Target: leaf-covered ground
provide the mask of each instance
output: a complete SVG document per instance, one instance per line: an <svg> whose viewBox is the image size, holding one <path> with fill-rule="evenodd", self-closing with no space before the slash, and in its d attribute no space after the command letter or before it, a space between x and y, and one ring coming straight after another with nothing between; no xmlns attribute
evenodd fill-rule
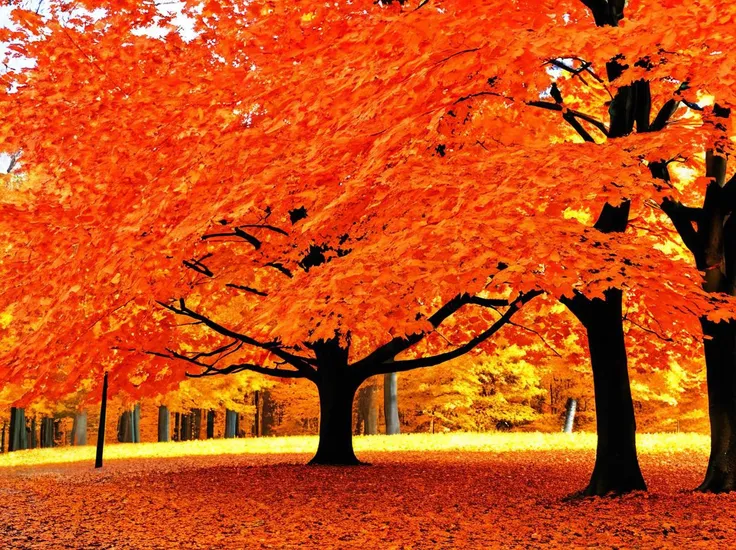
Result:
<svg viewBox="0 0 736 550"><path fill-rule="evenodd" d="M2 548L365 548L707 548L731 548L736 544L736 496L696 495L686 490L698 484L707 459L701 439L674 438L642 441L641 464L651 492L616 498L563 501L564 496L584 486L595 455L587 436L569 439L556 438L541 450L529 450L532 436L520 435L497 439L498 451L466 450L478 447L435 439L442 450L423 452L414 450L368 451L381 445L382 438L359 438L360 457L374 464L366 468L304 467L309 454L251 452L231 454L122 458L126 448L140 453L142 446L111 446L120 457L108 461L103 471L94 471L88 462L44 463L37 458L51 451L16 453L15 461L24 456L30 465L9 465L7 456L0 460L0 534ZM187 443L154 446L164 455L187 450ZM264 444L248 441L213 443L211 449ZM422 441L400 438L393 445L410 449ZM273 439L274 447L288 445Z"/></svg>

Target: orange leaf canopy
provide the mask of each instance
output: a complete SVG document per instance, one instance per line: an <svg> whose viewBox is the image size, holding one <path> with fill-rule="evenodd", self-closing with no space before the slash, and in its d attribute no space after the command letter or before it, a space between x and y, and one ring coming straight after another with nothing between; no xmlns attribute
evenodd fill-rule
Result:
<svg viewBox="0 0 736 550"><path fill-rule="evenodd" d="M669 231L646 204L664 193L647 168L648 161L684 156L695 171L709 134L703 114L683 108L664 132L583 144L559 116L584 110L594 135L615 89L641 77L655 82L653 103L665 101L686 80L691 101L714 95L725 106L733 101L734 7L726 1L707 9L697 2L632 2L624 26L599 30L579 0L492 2L449 1L383 6L363 1L328 6L305 3L182 2L179 10L165 12L150 2L119 1L56 3L40 18L18 7L3 39L13 45L6 55L34 65L2 74L0 150L21 153L19 166L3 180L0 221L3 227L1 315L0 383L20 383L27 395L63 395L107 368L116 388L139 394L163 393L182 379L184 368L149 352L182 345L187 350L216 340L193 327L180 328L155 302L180 297L238 331L292 345L349 333L355 358L394 336L425 330L427 316L460 292L503 297L538 288L558 297L580 291L594 298L610 287L624 287L643 316L657 315L668 331L693 331L699 314L729 305L715 303L698 289L699 274L684 261L651 246ZM584 220L625 198L632 199L642 228L622 235L601 235ZM619 54L635 68L609 86L594 73ZM458 334L473 333L493 320L492 314L473 312L453 325ZM564 110L539 109L530 103L547 99L554 80L568 99ZM553 71L549 60L568 60L573 68L588 64L587 80ZM702 187L684 181L679 192L697 196ZM214 233L232 233L235 237L201 238Z"/></svg>

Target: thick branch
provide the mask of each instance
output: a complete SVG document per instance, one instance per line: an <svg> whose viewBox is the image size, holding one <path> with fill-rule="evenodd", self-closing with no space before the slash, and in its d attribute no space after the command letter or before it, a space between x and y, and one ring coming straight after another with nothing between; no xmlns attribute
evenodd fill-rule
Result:
<svg viewBox="0 0 736 550"><path fill-rule="evenodd" d="M397 355L416 344L426 336L426 332L421 332L402 337L396 337L387 343L379 347L367 356L355 363L353 368L360 369L368 365L392 360ZM469 304L479 305L485 307L499 307L508 305L508 301L501 299L488 299L466 294L459 294L449 301L427 319L431 326L435 329L464 305Z"/></svg>
<svg viewBox="0 0 736 550"><path fill-rule="evenodd" d="M486 330L463 345L451 351L428 357L399 361L388 360L382 363L365 364L358 375L366 378L374 375L408 371L413 369L434 366L459 357L469 352L482 343L508 323L516 312L526 303L541 293L541 291L534 291L520 296L514 303L510 305L504 314Z"/></svg>

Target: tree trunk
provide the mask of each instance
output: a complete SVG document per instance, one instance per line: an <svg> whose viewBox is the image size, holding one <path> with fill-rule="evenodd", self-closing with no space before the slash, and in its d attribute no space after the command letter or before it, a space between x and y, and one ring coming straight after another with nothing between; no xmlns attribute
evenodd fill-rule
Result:
<svg viewBox="0 0 736 550"><path fill-rule="evenodd" d="M73 420L72 437L71 444L75 446L86 445L87 443L87 412L82 412L75 415Z"/></svg>
<svg viewBox="0 0 736 550"><path fill-rule="evenodd" d="M214 439L215 411L211 410L207 411L206 429L206 433L207 439Z"/></svg>
<svg viewBox="0 0 736 550"><path fill-rule="evenodd" d="M225 431L224 438L235 438L237 434L237 412L227 409L226 411L225 424Z"/></svg>
<svg viewBox="0 0 736 550"><path fill-rule="evenodd" d="M96 453L95 469L103 466L103 458L106 424L107 390L108 392L108 373L105 371L103 382L100 411L100 418L98 430L98 435Z"/></svg>
<svg viewBox="0 0 736 550"><path fill-rule="evenodd" d="M183 413L181 416L182 424L181 431L182 437L181 435L183 441L188 441L192 439L192 431L191 429L192 417L190 413Z"/></svg>
<svg viewBox="0 0 736 550"><path fill-rule="evenodd" d="M40 448L52 448L54 445L54 421L52 417L46 417L41 419L40 434Z"/></svg>
<svg viewBox="0 0 736 550"><path fill-rule="evenodd" d="M378 387L374 382L369 385L365 385L358 390L358 415L356 431L357 434L374 435L378 434Z"/></svg>
<svg viewBox="0 0 736 550"><path fill-rule="evenodd" d="M11 415L9 441L8 451L14 451L27 449L27 435L25 423L25 413L23 408L11 407Z"/></svg>
<svg viewBox="0 0 736 550"><path fill-rule="evenodd" d="M269 390L261 390L261 423L260 436L269 436L273 435L273 430L275 426L276 408L277 405Z"/></svg>
<svg viewBox="0 0 736 550"><path fill-rule="evenodd" d="M128 443L140 443L140 405L136 404L133 408L134 409L123 412L120 418L118 426L118 441Z"/></svg>
<svg viewBox="0 0 736 550"><path fill-rule="evenodd" d="M38 441L37 434L36 421L35 417L31 419L28 434L29 448L34 449L38 447Z"/></svg>
<svg viewBox="0 0 736 550"><path fill-rule="evenodd" d="M711 452L705 478L697 490L718 493L736 490L736 322L716 323L703 319L701 323L706 337L704 341L707 375L709 410L711 429Z"/></svg>
<svg viewBox="0 0 736 550"><path fill-rule="evenodd" d="M254 420L252 432L254 437L261 437L261 426L260 419L261 421L260 398L260 391L256 390L254 393Z"/></svg>
<svg viewBox="0 0 736 550"><path fill-rule="evenodd" d="M573 433L574 421L577 405L577 399L569 398L566 405L566 413L564 425L563 429L564 433Z"/></svg>
<svg viewBox="0 0 736 550"><path fill-rule="evenodd" d="M386 434L391 435L400 434L400 429L397 396L397 373L384 374L384 412L386 427Z"/></svg>
<svg viewBox="0 0 736 550"><path fill-rule="evenodd" d="M352 416L353 402L358 385L346 378L342 368L321 370L317 384L320 403L319 443L317 453L308 464L317 465L357 465L361 463L354 454L352 440Z"/></svg>
<svg viewBox="0 0 736 550"><path fill-rule="evenodd" d="M158 412L158 442L169 442L170 440L169 432L170 418L170 414L167 406L160 405Z"/></svg>
<svg viewBox="0 0 736 550"><path fill-rule="evenodd" d="M0 453L4 453L5 451L5 440L6 428L6 424L7 423L3 422L1 435L0 442Z"/></svg>
<svg viewBox="0 0 736 550"><path fill-rule="evenodd" d="M638 463L635 437L636 427L627 367L627 361L622 320L622 291L617 289L609 289L605 294L605 300L597 299L591 300L579 295L569 302L570 309L581 320L587 331L594 382L597 432L598 438L595 467L589 484L582 492L583 496L601 496L611 493L620 494L636 490L647 490Z"/></svg>
<svg viewBox="0 0 736 550"><path fill-rule="evenodd" d="M202 413L201 409L197 408L198 409L193 409L191 413L192 417L191 428L191 437L193 440L197 440L201 439L201 425Z"/></svg>
<svg viewBox="0 0 736 550"><path fill-rule="evenodd" d="M136 443L140 443L140 404L136 404L133 409L131 416L131 422L132 442Z"/></svg>
<svg viewBox="0 0 736 550"><path fill-rule="evenodd" d="M181 429L180 431L181 423L181 414L177 412L174 416L174 429L173 440L176 441L181 441Z"/></svg>

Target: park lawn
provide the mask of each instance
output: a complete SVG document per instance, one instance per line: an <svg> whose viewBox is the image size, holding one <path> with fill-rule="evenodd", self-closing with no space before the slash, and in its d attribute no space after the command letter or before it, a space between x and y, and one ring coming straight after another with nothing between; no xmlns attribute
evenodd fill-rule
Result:
<svg viewBox="0 0 736 550"><path fill-rule="evenodd" d="M363 548L700 548L736 547L736 495L699 495L688 491L699 483L707 462L707 437L690 434L640 435L641 466L651 491L618 498L597 498L567 501L563 497L584 486L593 464L595 437L589 434L510 434L375 435L354 440L359 457L372 463L369 467L310 467L304 465L317 445L314 438L273 438L161 444L109 445L105 468L95 471L91 466L92 448L26 451L0 457L0 539L2 548Z"/></svg>

